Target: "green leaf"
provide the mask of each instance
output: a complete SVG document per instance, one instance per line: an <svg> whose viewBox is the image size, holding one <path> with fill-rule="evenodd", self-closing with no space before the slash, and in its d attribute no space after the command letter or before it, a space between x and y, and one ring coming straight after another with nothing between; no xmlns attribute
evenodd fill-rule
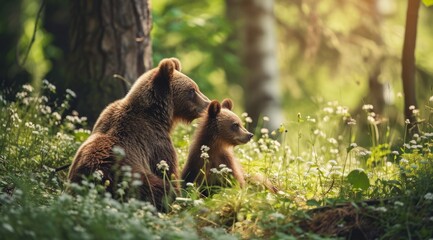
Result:
<svg viewBox="0 0 433 240"><path fill-rule="evenodd" d="M361 169L355 169L350 172L347 177L348 182L355 188L360 188L358 189L366 190L369 188L370 184L369 179L366 173Z"/></svg>
<svg viewBox="0 0 433 240"><path fill-rule="evenodd" d="M316 201L318 200L312 199L308 199L310 200L307 200L306 204L309 206L318 207L321 205L320 202Z"/></svg>
<svg viewBox="0 0 433 240"><path fill-rule="evenodd" d="M422 1L424 4L425 5L428 7L433 5L433 0L422 0Z"/></svg>

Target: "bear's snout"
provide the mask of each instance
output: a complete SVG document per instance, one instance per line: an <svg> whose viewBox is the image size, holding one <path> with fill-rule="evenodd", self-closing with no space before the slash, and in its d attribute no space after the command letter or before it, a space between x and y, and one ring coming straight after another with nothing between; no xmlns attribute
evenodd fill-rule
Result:
<svg viewBox="0 0 433 240"><path fill-rule="evenodd" d="M250 133L248 133L247 136L248 140L251 140L253 138L254 134Z"/></svg>

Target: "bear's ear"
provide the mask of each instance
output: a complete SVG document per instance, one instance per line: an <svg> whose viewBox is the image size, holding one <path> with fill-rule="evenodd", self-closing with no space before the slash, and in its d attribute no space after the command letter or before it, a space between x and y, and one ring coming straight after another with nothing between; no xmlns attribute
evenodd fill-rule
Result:
<svg viewBox="0 0 433 240"><path fill-rule="evenodd" d="M157 71L155 74L155 77L153 81L154 86L155 86L159 89L168 89L170 85L170 82L173 77L173 75L175 68L176 67L174 62L170 59L166 58L166 59L161 60L158 66Z"/></svg>
<svg viewBox="0 0 433 240"><path fill-rule="evenodd" d="M221 110L221 106L219 102L217 100L213 100L208 107L208 115L210 118L214 118L219 114Z"/></svg>
<svg viewBox="0 0 433 240"><path fill-rule="evenodd" d="M167 59L167 58L160 61L158 67L159 68L158 73L159 76L165 79L171 79L173 75L174 69L175 71L176 66L175 62L170 59Z"/></svg>
<svg viewBox="0 0 433 240"><path fill-rule="evenodd" d="M180 61L176 58L173 57L169 59L175 64L175 69L180 72L181 70L181 65Z"/></svg>
<svg viewBox="0 0 433 240"><path fill-rule="evenodd" d="M223 108L225 108L229 110L232 110L233 108L233 103L231 99L226 98L226 99L223 100L221 104Z"/></svg>

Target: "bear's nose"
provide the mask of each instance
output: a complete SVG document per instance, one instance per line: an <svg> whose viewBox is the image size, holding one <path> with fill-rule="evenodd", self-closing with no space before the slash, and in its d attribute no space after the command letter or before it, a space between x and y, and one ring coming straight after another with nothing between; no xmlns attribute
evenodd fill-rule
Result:
<svg viewBox="0 0 433 240"><path fill-rule="evenodd" d="M254 135L255 134L249 133L248 134L248 138L249 140L252 139L252 138Z"/></svg>

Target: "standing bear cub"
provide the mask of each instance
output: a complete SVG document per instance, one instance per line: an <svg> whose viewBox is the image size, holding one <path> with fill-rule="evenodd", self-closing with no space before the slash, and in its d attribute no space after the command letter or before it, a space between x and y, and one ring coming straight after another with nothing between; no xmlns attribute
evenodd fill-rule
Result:
<svg viewBox="0 0 433 240"><path fill-rule="evenodd" d="M180 121L189 123L200 116L201 112L209 105L209 99L199 91L197 84L187 76L181 73L181 64L176 58L162 59L158 66L139 77L125 97L107 106L100 115L89 138L79 147L72 164L68 176L70 182L80 183L85 176L91 175L95 172L102 173L102 183L105 183L107 190L115 197L116 189L116 184L119 180L118 171L122 166L129 166L133 174L140 177L142 184L139 188L139 195L142 200L150 201L160 210L166 210L165 197L178 190L169 183L170 177L178 181L178 163L176 153L170 137L170 133L176 123ZM121 160L113 151L113 147L124 150ZM163 159L166 163L165 172L158 168L159 164Z"/></svg>
<svg viewBox="0 0 433 240"><path fill-rule="evenodd" d="M223 186L227 184L227 180L223 177L210 171L212 169L218 169L222 163L230 170L232 175L242 188L245 186L246 176L239 161L234 154L234 147L249 142L254 135L244 128L240 119L236 114L232 112L233 104L230 99L224 99L221 104L215 100L211 102L198 127L193 143L190 148L189 156L182 172L183 187L185 188L187 183L194 183L201 189L201 193L205 196L209 195L209 191L214 186ZM247 181L264 186L272 192L277 192L277 189L270 181L259 174L254 174L246 179ZM203 154L203 150L207 150L207 155Z"/></svg>

